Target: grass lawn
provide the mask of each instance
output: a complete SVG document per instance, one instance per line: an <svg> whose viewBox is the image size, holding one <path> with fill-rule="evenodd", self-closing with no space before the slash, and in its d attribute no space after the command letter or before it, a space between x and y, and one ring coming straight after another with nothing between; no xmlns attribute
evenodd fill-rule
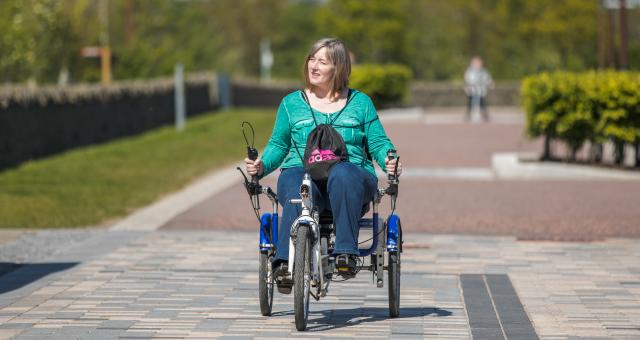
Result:
<svg viewBox="0 0 640 340"><path fill-rule="evenodd" d="M79 148L44 159L28 162L16 168L0 172L0 228L37 228L76 227L98 225L126 215L136 209L152 202L166 194L179 189L194 179L212 170L242 160L246 155L246 145L241 132L241 122L247 120L254 126L256 135L256 147L260 150L269 138L275 117L275 110L235 109L207 114L189 119L185 130L179 134L172 126L156 129L143 134L103 144Z"/></svg>

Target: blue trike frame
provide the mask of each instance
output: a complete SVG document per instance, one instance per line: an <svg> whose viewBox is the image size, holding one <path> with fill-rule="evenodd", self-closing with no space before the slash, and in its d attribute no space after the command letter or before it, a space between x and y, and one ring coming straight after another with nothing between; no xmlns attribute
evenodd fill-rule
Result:
<svg viewBox="0 0 640 340"><path fill-rule="evenodd" d="M278 240L278 229L279 217L277 212L272 213L263 213L260 220L259 241L259 251L275 251ZM401 239L400 220L399 216L395 214L391 214L387 219L386 224L386 251L402 251L401 246ZM371 218L363 218L359 220L359 225L360 229L367 229L371 228L374 236L378 234L380 229L379 222L379 212L374 212ZM378 237L372 237L372 243L369 248L359 249L359 256L363 257L371 255L376 249L378 245Z"/></svg>

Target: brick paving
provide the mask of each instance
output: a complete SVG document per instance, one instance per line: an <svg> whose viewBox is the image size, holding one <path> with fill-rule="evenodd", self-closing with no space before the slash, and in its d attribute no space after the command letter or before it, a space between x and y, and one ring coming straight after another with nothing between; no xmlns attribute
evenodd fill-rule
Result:
<svg viewBox="0 0 640 340"><path fill-rule="evenodd" d="M31 339L104 339L153 338L198 339L223 338L442 338L463 339L472 337L467 306L461 286L461 274L484 274L490 281L493 274L506 274L538 335L544 339L612 338L633 339L640 337L640 243L629 239L612 239L605 242L578 243L517 241L512 237L406 234L406 250L403 255L401 318L387 318L387 290L376 288L369 275L363 271L355 279L342 283L333 283L328 296L319 302L312 301L309 328L306 333L296 332L293 322L292 296L275 294L273 317L260 316L257 293L257 266L256 235L252 232L208 231L160 231L146 233L120 232L115 239L107 233L100 236L114 247L103 255L82 261L95 245L88 243L80 250L56 256L49 264L64 262L73 264L39 280L0 295L0 338ZM0 278L1 284L26 274L28 268L23 267ZM511 308L507 302L500 302L500 293L490 289L497 310ZM500 318L501 329L520 329L503 314Z"/></svg>

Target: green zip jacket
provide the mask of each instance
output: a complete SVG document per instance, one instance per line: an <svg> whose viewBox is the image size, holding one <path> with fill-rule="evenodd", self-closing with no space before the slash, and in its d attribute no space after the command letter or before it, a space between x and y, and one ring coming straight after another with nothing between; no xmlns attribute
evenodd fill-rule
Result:
<svg viewBox="0 0 640 340"><path fill-rule="evenodd" d="M371 160L366 157L364 152L365 143L371 156L385 172L385 162L387 151L394 148L386 134L371 100L365 93L353 89L350 93L350 100L342 112L324 113L314 109L313 112L318 124L327 124L336 117L332 125L342 136L347 147L348 161L361 166L375 176L375 170ZM279 107L273 131L263 154L264 171L262 177L267 175L279 167L287 168L303 166L301 159L304 155L307 137L315 127L309 106L303 98L300 90L291 93L284 97ZM298 148L296 152L296 144Z"/></svg>

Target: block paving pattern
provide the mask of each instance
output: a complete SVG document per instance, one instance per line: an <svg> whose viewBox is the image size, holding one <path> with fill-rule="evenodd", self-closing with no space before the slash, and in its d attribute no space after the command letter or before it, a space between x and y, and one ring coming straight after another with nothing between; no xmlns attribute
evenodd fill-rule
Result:
<svg viewBox="0 0 640 340"><path fill-rule="evenodd" d="M257 233L225 231L163 231L138 234L103 256L91 259L52 276L46 284L35 283L0 295L0 338L31 339L135 339L146 338L169 339L319 338L416 339L469 339L472 335L460 279L461 274L507 274L539 337L545 339L611 338L638 339L640 335L640 245L635 240L619 239L590 243L520 242L511 237L490 237L447 235L407 234L402 266L401 318L388 319L387 288L377 289L369 272L361 272L355 279L342 283L332 283L328 296L319 302L312 301L308 332L297 332L293 324L292 296L276 294L274 301L274 315L266 318L260 315L257 293ZM19 269L0 278L0 284L19 273ZM509 306L501 305L497 308L509 311ZM10 301L2 296L15 296Z"/></svg>

